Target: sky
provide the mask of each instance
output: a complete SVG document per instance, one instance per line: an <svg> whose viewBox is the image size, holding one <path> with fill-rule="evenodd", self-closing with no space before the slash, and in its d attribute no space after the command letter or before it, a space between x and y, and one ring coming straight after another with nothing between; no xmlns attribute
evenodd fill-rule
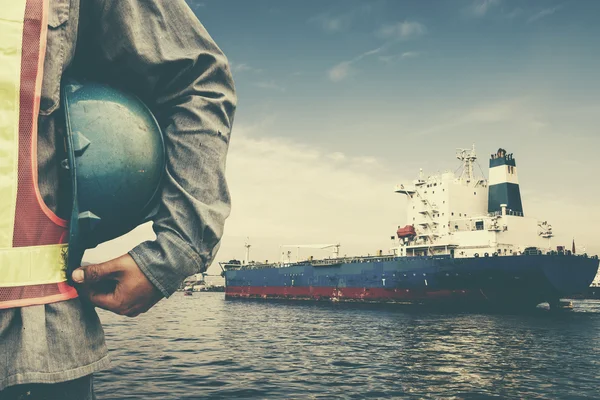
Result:
<svg viewBox="0 0 600 400"><path fill-rule="evenodd" d="M356 0L187 0L190 7L229 59L237 90L238 101L227 164L227 176L232 198L232 210L216 261L244 258L244 243L249 238L252 259L278 261L282 245L341 243L341 255L373 254L378 250L388 251L396 226L406 224L404 197L393 192L395 185L415 179L421 167L427 175L455 169L461 164L455 157L456 148L476 147L482 172L487 175L489 155L502 146L516 157L525 213L551 223L556 235L554 243L570 246L573 239L591 254L600 253L600 241L596 232L600 223L599 197L600 147L600 47L599 2L594 0L568 1L450 0L446 1ZM90 261L115 257L154 235L147 224L126 236L87 252ZM330 256L330 250L302 250L300 256ZM208 273L220 272L215 262Z"/></svg>

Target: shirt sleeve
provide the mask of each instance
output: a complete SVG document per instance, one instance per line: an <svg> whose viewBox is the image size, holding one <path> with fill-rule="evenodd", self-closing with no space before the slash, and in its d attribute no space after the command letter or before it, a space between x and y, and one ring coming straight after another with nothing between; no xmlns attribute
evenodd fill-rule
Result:
<svg viewBox="0 0 600 400"><path fill-rule="evenodd" d="M91 47L98 55L88 51L88 59L99 58L96 67L103 64L102 71L96 71L96 75L103 74L140 97L154 113L164 133L166 149L166 174L153 227L157 240L142 243L129 252L149 280L168 298L186 277L206 270L215 257L223 234L225 220L229 215L231 202L225 175L226 158L237 100L233 81L227 59L184 0L90 0L88 8L81 11L89 13L81 34L90 35Z"/></svg>

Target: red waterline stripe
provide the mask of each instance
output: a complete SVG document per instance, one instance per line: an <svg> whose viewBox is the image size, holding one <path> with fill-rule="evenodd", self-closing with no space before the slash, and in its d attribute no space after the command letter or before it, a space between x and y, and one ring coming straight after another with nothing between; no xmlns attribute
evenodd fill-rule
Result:
<svg viewBox="0 0 600 400"><path fill-rule="evenodd" d="M262 287L234 286L232 287L227 287L225 293L228 297L284 298L298 298L315 299L326 298L372 300L406 300L427 299L431 300L452 298L452 299L472 297L472 296L481 297L481 294L465 290L448 290L428 291L422 290L400 289L368 288L343 288L321 287Z"/></svg>

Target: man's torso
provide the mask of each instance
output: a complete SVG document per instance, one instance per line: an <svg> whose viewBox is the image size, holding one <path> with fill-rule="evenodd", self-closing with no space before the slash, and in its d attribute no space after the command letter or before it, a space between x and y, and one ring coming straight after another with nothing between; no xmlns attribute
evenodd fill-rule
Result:
<svg viewBox="0 0 600 400"><path fill-rule="evenodd" d="M93 307L82 304L80 298L46 305L0 310L0 390L8 386L27 383L54 383L78 378L106 368L109 364L103 329ZM70 201L64 201L59 194L69 192L59 185L60 161L63 157L62 124L60 113L60 79L74 59L79 20L79 0L49 0L49 6L47 42L38 125L38 145L37 152L40 194L48 207L60 216L68 212Z"/></svg>

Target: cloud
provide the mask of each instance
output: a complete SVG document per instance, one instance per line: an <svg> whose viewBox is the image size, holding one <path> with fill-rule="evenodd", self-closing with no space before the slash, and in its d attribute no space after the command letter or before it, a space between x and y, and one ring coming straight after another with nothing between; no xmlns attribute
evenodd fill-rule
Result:
<svg viewBox="0 0 600 400"><path fill-rule="evenodd" d="M386 63L390 63L398 59L399 57L399 55L381 55L383 56L379 56L379 60Z"/></svg>
<svg viewBox="0 0 600 400"><path fill-rule="evenodd" d="M356 57L354 61L357 61L365 57L373 55L380 53L383 49L383 47L379 47L379 48L374 49L366 52Z"/></svg>
<svg viewBox="0 0 600 400"><path fill-rule="evenodd" d="M551 15L553 14L561 8L561 6L555 6L555 7L544 9L533 15L526 21L529 23L534 22Z"/></svg>
<svg viewBox="0 0 600 400"><path fill-rule="evenodd" d="M420 54L419 52L409 51L401 54L401 58L416 58L420 56Z"/></svg>
<svg viewBox="0 0 600 400"><path fill-rule="evenodd" d="M314 22L319 24L322 29L326 32L331 33L340 32L346 29L350 24L349 18L344 18L343 16L333 17L325 14L310 18L309 22Z"/></svg>
<svg viewBox="0 0 600 400"><path fill-rule="evenodd" d="M254 81L253 86L264 89L273 90L284 92L286 91L286 88L276 83L276 82L272 80L270 81L261 81L255 82Z"/></svg>
<svg viewBox="0 0 600 400"><path fill-rule="evenodd" d="M449 133L459 128L463 128L467 126L488 125L496 125L500 123L513 123L517 124L531 134L537 134L549 125L540 119L532 105L528 103L526 99L518 98L511 99L498 101L472 107L465 110L461 110L445 117L443 120L413 133L415 135L430 135L444 132Z"/></svg>
<svg viewBox="0 0 600 400"><path fill-rule="evenodd" d="M202 8L203 11L207 6L207 4L205 1L193 0L187 0L188 4L192 10L196 13L200 12Z"/></svg>
<svg viewBox="0 0 600 400"><path fill-rule="evenodd" d="M329 79L334 82L338 82L345 79L350 75L351 71L351 62L347 61L338 64L331 68L328 72Z"/></svg>
<svg viewBox="0 0 600 400"><path fill-rule="evenodd" d="M339 152L336 152L329 154L327 157L332 160L337 161L343 161L347 159L347 158L343 153Z"/></svg>
<svg viewBox="0 0 600 400"><path fill-rule="evenodd" d="M329 70L328 73L329 79L334 82L338 82L345 79L355 72L352 68L352 65L367 57L381 53L384 50L385 46L381 46L381 47L365 52L350 60L340 62Z"/></svg>
<svg viewBox="0 0 600 400"><path fill-rule="evenodd" d="M412 21L405 21L403 22L399 22L395 24L388 24L381 26L377 33L378 36L383 38L390 39L405 40L420 36L426 33L427 31L426 27L422 24L418 22Z"/></svg>
<svg viewBox="0 0 600 400"><path fill-rule="evenodd" d="M230 62L230 67L233 73L238 73L246 72L261 73L263 69L259 69L252 67L246 63L239 63Z"/></svg>
<svg viewBox="0 0 600 400"><path fill-rule="evenodd" d="M467 14L473 17L479 18L484 16L493 8L497 6L501 3L501 0L477 0L469 6L466 10Z"/></svg>
<svg viewBox="0 0 600 400"><path fill-rule="evenodd" d="M346 12L335 15L328 13L323 13L309 18L307 22L310 24L315 24L321 28L324 31L328 33L339 33L348 30L355 20L364 15L370 13L372 9L372 5L368 4L364 4L363 6L357 7Z"/></svg>
<svg viewBox="0 0 600 400"><path fill-rule="evenodd" d="M341 254L373 254L379 249L386 251L391 243L389 238L405 219L402 209L403 197L393 192L394 187L402 177L397 175L397 171L387 167L371 154L353 155L337 151L332 153L306 142L281 138L270 134L273 127L249 127L238 124L232 137L228 159L228 178L233 204L231 216L226 225L225 235L219 256L222 260L243 256L243 243L246 237L250 237L253 259L274 260L278 258L278 246L284 244L341 243ZM329 250L317 254L329 255Z"/></svg>
<svg viewBox="0 0 600 400"><path fill-rule="evenodd" d="M399 54L385 55L379 56L379 60L385 63L390 63L403 59L407 59L416 58L420 57L422 53L420 52L412 51L408 51Z"/></svg>
<svg viewBox="0 0 600 400"><path fill-rule="evenodd" d="M518 17L523 14L523 10L522 9L517 7L510 12L506 14L505 13L505 17L509 19L513 19Z"/></svg>

